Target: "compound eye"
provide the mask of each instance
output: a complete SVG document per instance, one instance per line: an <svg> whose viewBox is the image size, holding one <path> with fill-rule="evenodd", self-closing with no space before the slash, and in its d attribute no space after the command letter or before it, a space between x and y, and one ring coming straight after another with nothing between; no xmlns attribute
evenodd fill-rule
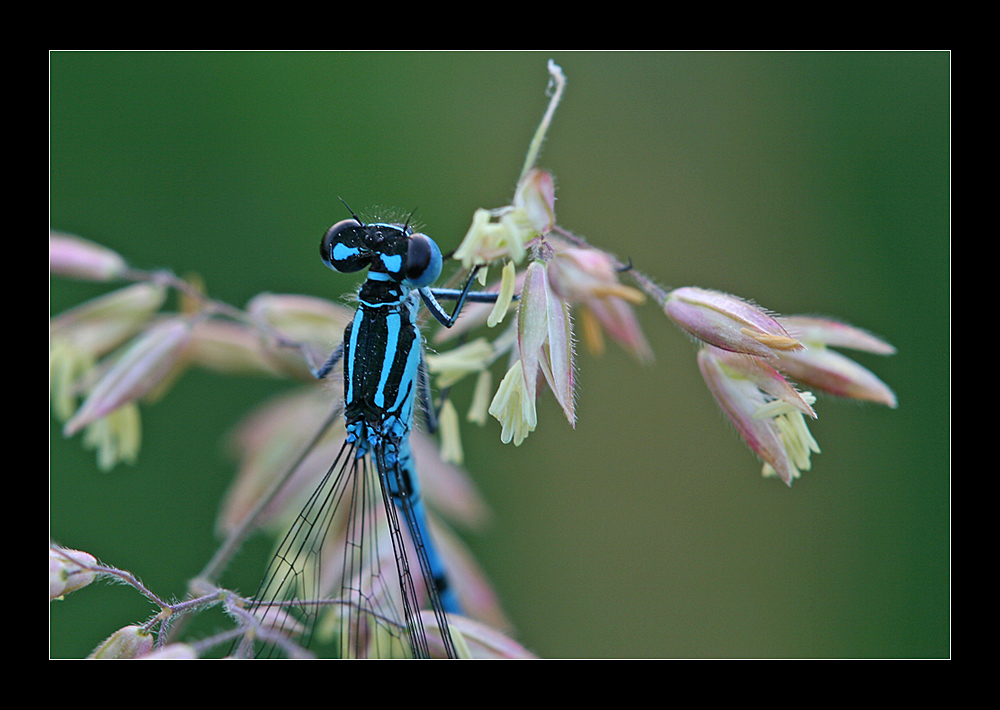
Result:
<svg viewBox="0 0 1000 710"><path fill-rule="evenodd" d="M328 267L342 273L349 273L358 271L368 266L371 260L371 254L366 243L366 228L354 219L345 219L333 225L326 233L321 242L320 248L321 258Z"/></svg>
<svg viewBox="0 0 1000 710"><path fill-rule="evenodd" d="M436 281L442 271L442 258L439 248L432 239L422 233L415 233L410 236L408 243L406 269L406 280L413 288L421 288L427 286Z"/></svg>

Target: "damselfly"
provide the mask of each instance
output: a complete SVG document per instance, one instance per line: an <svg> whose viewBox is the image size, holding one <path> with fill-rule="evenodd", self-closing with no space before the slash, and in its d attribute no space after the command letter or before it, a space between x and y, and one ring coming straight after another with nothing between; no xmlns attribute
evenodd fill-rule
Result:
<svg viewBox="0 0 1000 710"><path fill-rule="evenodd" d="M404 224L364 223L356 215L330 227L320 245L325 265L343 274L368 269L367 278L359 290L357 309L342 342L315 375L324 379L343 361L346 439L324 478L279 547L250 609L260 623L260 636L275 641L274 633L296 635L295 643L306 646L319 614L341 656L432 656L432 648L440 648L447 657L458 656L446 615L461 612L430 534L409 442L418 399L433 422L434 412L423 362L423 344L417 321L420 300L443 326L452 327L466 301L494 302L496 293L470 292L475 270L461 290L429 288L442 271L442 254L433 240ZM450 316L439 301L456 301ZM434 612L425 625L421 609Z"/></svg>

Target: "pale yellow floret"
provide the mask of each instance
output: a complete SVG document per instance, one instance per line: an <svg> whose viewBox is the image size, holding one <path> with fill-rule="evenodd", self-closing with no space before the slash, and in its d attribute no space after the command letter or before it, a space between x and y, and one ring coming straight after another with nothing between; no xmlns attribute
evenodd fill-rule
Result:
<svg viewBox="0 0 1000 710"><path fill-rule="evenodd" d="M460 434L459 419L457 412L451 400L446 399L442 405L439 415L438 424L441 435L441 456L444 461L460 465L463 461L463 452Z"/></svg>
<svg viewBox="0 0 1000 710"><path fill-rule="evenodd" d="M518 447L532 430L536 429L537 419L534 399L530 396L525 385L521 361L519 359L505 375L490 406L489 411L502 425L501 440L504 444L512 442Z"/></svg>
<svg viewBox="0 0 1000 710"><path fill-rule="evenodd" d="M501 281L501 285L497 300L490 314L487 319L487 325L491 328L496 326L502 321L508 310L513 298L515 288L516 270L514 263L511 261L507 261L502 270Z"/></svg>

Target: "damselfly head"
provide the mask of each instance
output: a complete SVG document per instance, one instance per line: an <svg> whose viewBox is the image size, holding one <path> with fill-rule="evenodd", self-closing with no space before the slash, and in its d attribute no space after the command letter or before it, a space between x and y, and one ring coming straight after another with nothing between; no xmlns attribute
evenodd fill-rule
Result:
<svg viewBox="0 0 1000 710"><path fill-rule="evenodd" d="M326 233L321 243L321 257L328 267L342 273L355 272L367 267L373 272L385 274L394 281L403 282L414 288L421 288L434 282L440 274L442 266L442 258L439 248L431 238L421 233L416 233L407 225L380 223L363 224L355 217L335 223Z"/></svg>

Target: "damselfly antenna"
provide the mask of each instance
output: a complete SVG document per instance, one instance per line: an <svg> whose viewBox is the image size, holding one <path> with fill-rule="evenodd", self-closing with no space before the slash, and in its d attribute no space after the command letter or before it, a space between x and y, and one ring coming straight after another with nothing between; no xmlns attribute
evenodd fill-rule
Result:
<svg viewBox="0 0 1000 710"><path fill-rule="evenodd" d="M415 206L407 216L406 220L403 226L403 231L406 232L408 228L409 223L411 219L415 213L417 208Z"/></svg>
<svg viewBox="0 0 1000 710"><path fill-rule="evenodd" d="M343 198L338 196L338 198L349 212L351 213L354 220L358 222L359 225L364 226L364 222L358 217L347 203L343 199Z"/></svg>

